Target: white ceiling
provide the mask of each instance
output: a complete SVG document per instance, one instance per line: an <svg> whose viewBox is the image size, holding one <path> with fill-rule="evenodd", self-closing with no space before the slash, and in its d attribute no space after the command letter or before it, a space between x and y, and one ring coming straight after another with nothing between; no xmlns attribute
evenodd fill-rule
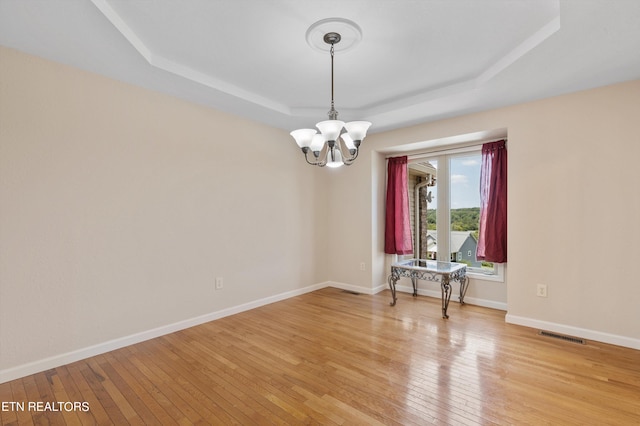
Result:
<svg viewBox="0 0 640 426"><path fill-rule="evenodd" d="M0 44L22 51L290 130L323 121L330 106L330 56L307 45L305 34L312 24L327 17L353 20L362 30L362 41L345 52L335 48L335 104L340 119L373 121L370 133L599 86L640 78L640 0L181 0L0 0Z"/></svg>

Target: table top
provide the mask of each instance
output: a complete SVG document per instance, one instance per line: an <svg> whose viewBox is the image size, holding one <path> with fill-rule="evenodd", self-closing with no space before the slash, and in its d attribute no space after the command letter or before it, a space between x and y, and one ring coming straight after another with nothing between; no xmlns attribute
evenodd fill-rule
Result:
<svg viewBox="0 0 640 426"><path fill-rule="evenodd" d="M466 269L467 264L462 263L450 262L422 259L408 259L395 262L391 265L392 267L415 270L448 274L455 272L462 269Z"/></svg>

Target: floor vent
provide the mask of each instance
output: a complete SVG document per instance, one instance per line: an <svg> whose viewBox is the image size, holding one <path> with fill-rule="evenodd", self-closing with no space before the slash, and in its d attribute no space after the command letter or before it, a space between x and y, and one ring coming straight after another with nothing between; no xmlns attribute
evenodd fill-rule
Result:
<svg viewBox="0 0 640 426"><path fill-rule="evenodd" d="M586 344L586 341L584 339L570 336L563 335L551 332L545 331L541 331L540 330L539 335L543 336L550 337L575 343L582 344Z"/></svg>
<svg viewBox="0 0 640 426"><path fill-rule="evenodd" d="M362 293L354 292L356 291L346 290L342 290L343 293L346 293L354 295L359 295Z"/></svg>

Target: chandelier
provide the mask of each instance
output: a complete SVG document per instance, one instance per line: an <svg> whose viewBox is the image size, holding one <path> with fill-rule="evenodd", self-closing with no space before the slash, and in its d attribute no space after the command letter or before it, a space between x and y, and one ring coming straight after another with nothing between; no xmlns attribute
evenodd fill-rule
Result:
<svg viewBox="0 0 640 426"><path fill-rule="evenodd" d="M339 167L343 165L351 165L357 157L360 145L372 123L365 121L354 121L346 123L337 119L338 114L334 106L334 45L340 42L342 36L336 32L327 32L323 38L324 42L330 45L331 67L331 105L328 114L329 120L322 121L316 124L319 133L314 129L301 129L295 130L290 133L302 151L308 164L321 167ZM311 151L312 156L308 155Z"/></svg>

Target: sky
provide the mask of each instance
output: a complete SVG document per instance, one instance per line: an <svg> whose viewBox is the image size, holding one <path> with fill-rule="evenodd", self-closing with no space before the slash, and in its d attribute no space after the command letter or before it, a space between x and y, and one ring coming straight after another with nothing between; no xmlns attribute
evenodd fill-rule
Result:
<svg viewBox="0 0 640 426"><path fill-rule="evenodd" d="M481 161L481 153L474 153L467 156L458 156L451 159L450 174L451 172L451 209L459 208L476 207L480 207L479 185ZM431 188L433 200L428 209L437 208L437 187ZM432 161L431 164L437 168L437 163Z"/></svg>
<svg viewBox="0 0 640 426"><path fill-rule="evenodd" d="M476 154L471 157L455 158L451 160L451 208L480 207L479 183L480 177L481 154Z"/></svg>

